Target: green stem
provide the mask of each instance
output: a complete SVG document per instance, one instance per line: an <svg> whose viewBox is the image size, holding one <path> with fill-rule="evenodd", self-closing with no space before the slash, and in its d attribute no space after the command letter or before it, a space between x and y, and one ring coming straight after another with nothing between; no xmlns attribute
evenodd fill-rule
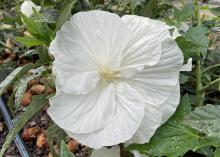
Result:
<svg viewBox="0 0 220 157"><path fill-rule="evenodd" d="M204 73L209 70L220 66L220 64L217 64L210 66L203 70L202 73Z"/></svg>
<svg viewBox="0 0 220 157"><path fill-rule="evenodd" d="M202 106L204 102L203 103L204 99L204 93L202 89L203 88L202 79L201 60L200 62L200 60L201 56L199 50L196 54L198 59L196 62L195 72L196 78L196 105L198 106ZM197 21L197 26L201 25L200 13L199 12L200 8L199 6L199 2L198 0L194 0L195 17Z"/></svg>
<svg viewBox="0 0 220 157"><path fill-rule="evenodd" d="M203 91L210 87L211 86L219 82L220 82L220 78L217 79L209 83L200 90Z"/></svg>
<svg viewBox="0 0 220 157"><path fill-rule="evenodd" d="M125 148L123 143L121 143L120 145L119 143L120 151L120 157L129 157L129 156L125 150Z"/></svg>

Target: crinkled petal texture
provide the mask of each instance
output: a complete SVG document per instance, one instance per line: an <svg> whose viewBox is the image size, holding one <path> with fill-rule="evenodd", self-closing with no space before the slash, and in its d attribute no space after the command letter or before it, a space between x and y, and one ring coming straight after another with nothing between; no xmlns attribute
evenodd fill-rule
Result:
<svg viewBox="0 0 220 157"><path fill-rule="evenodd" d="M179 82L178 84L179 72L183 63L182 53L170 35L168 29L169 28L165 23L138 16L130 15L123 16L122 18L115 14L102 11L91 11L77 13L68 21L64 24L52 42L49 49L55 58L53 65L53 71L56 76L56 95L50 99L50 106L48 113L52 119L72 137L76 139L83 144L96 149L105 146L110 146L125 142L147 143L153 135L157 128L165 122L174 112L179 102Z"/></svg>

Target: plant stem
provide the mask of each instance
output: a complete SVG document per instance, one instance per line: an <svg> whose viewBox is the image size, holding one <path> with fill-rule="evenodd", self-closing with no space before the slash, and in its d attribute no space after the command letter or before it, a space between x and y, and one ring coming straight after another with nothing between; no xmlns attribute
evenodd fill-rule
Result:
<svg viewBox="0 0 220 157"><path fill-rule="evenodd" d="M195 72L196 78L196 104L197 106L201 106L203 105L204 97L204 93L202 89L203 88L202 79L201 60L200 62L200 60L201 56L199 50L196 54L198 59L196 62ZM194 0L195 17L197 21L197 26L201 25L200 13L199 11L200 7L199 6L199 2L198 0Z"/></svg>
<svg viewBox="0 0 220 157"><path fill-rule="evenodd" d="M220 66L220 64L217 64L210 66L203 70L202 73L204 73L209 70Z"/></svg>
<svg viewBox="0 0 220 157"><path fill-rule="evenodd" d="M205 90L216 83L220 82L220 78L217 79L209 83L200 90L204 91Z"/></svg>

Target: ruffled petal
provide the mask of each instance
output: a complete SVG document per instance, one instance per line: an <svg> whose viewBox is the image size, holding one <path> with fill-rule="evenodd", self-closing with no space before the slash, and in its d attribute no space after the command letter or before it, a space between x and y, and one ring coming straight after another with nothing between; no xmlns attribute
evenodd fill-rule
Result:
<svg viewBox="0 0 220 157"><path fill-rule="evenodd" d="M124 82L122 82L117 85L116 92L116 103L117 105L115 114L113 118L108 122L104 128L97 131L86 134L75 134L71 132L69 131L71 130L66 130L69 135L70 136L76 139L81 143L95 149L100 148L104 146L110 146L125 142L126 141L130 139L135 133L140 125L142 120L144 116L144 111L145 105L142 97L137 90L136 90Z"/></svg>
<svg viewBox="0 0 220 157"><path fill-rule="evenodd" d="M109 67L113 66L119 66L120 56L126 44L129 34L129 30L125 23L123 22L117 14L102 11L94 10L92 11L84 12L80 12L73 15L70 20L63 25L61 29L57 34L55 39L50 46L50 52L56 56L57 54L62 53L73 58L80 63L95 67L97 66L99 67L104 65Z"/></svg>
<svg viewBox="0 0 220 157"><path fill-rule="evenodd" d="M162 124L166 122L174 113L175 112L178 105L179 105L180 99L180 87L179 82L178 82L173 90L171 95L170 95L168 99L165 103L161 105L161 108L160 108L163 113L162 122Z"/></svg>
<svg viewBox="0 0 220 157"><path fill-rule="evenodd" d="M133 143L137 143L141 144L149 142L150 139L154 134L156 130L161 124L163 114L160 108L149 104L145 104L145 115L141 124L134 136L128 141L127 142L131 144Z"/></svg>
<svg viewBox="0 0 220 157"><path fill-rule="evenodd" d="M132 138L132 139L127 142L128 143L140 143L138 144L148 143L150 139L154 134L157 129L163 124L172 116L176 109L179 103L180 99L180 93L179 82L178 82L172 92L167 101L159 107L151 106L153 105L146 104L145 109L145 115L143 120L139 128L135 134Z"/></svg>
<svg viewBox="0 0 220 157"><path fill-rule="evenodd" d="M69 130L74 133L88 133L103 128L112 118L115 112L116 107L115 100L115 88L113 84L108 85L104 82L100 82L97 87L91 92L89 94L76 96L70 94L66 94L59 90L57 91L57 95L51 98L50 101L51 106L49 107L48 112L53 121L65 130Z"/></svg>
<svg viewBox="0 0 220 157"><path fill-rule="evenodd" d="M91 157L120 157L120 150L119 146L114 146L110 148L103 147L105 148L98 149L94 149L92 153Z"/></svg>
<svg viewBox="0 0 220 157"><path fill-rule="evenodd" d="M146 103L150 104L159 105L163 104L168 98L171 94L178 81L179 75L180 70L183 64L183 56L181 51L178 47L176 43L172 39L167 29L167 33L164 33L165 37L163 37L162 46L162 56L158 64L157 64L153 66L145 66L145 68L139 73L138 73L131 79L128 81L132 84L130 85L137 87L138 91L140 91L145 99Z"/></svg>
<svg viewBox="0 0 220 157"><path fill-rule="evenodd" d="M94 71L95 72L85 72L74 75L71 75L68 79L68 77L64 80L62 88L63 92L67 93L68 94L77 94L75 95L87 94L94 89L100 80L100 76L98 72Z"/></svg>
<svg viewBox="0 0 220 157"><path fill-rule="evenodd" d="M168 29L167 25L161 22L158 22L154 20L148 19L150 18L141 17L133 15L126 15L122 17L122 20L127 24L131 31L131 35L126 48L122 56L121 69L122 73L124 73L123 70L127 70L129 68L135 68L136 70L137 71L132 70L134 74L133 75L142 70L143 65L146 65L151 66L156 64L160 60L161 54L161 34L164 34L162 33ZM130 77L131 75L129 71L129 76L125 75L125 76ZM136 67L139 66L139 68Z"/></svg>

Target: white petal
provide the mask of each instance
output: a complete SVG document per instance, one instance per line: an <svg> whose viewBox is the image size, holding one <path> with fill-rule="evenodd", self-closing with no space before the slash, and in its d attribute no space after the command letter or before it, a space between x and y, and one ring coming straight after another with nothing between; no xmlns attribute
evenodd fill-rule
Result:
<svg viewBox="0 0 220 157"><path fill-rule="evenodd" d="M178 47L176 43L172 39L169 35L168 37L169 31L166 38L165 36L162 42L162 56L158 64L157 64L153 66L145 66L145 67L141 72L136 74L131 80L131 85L137 87L138 91L140 91L145 99L146 103L150 104L159 105L163 104L168 98L171 94L178 81L179 75L180 70L183 64L183 56L181 51Z"/></svg>
<svg viewBox="0 0 220 157"><path fill-rule="evenodd" d="M57 95L49 100L51 105L49 109L48 108L48 113L54 122L58 125L65 130L69 130L74 133L87 133L103 128L109 120L111 120L115 112L116 105L115 104L115 88L113 84L107 85L101 81L96 88L91 92L89 94L76 96L68 94L63 93L58 90Z"/></svg>
<svg viewBox="0 0 220 157"><path fill-rule="evenodd" d="M128 140L134 135L138 128L144 116L144 109L145 105L141 96L138 92L126 83L120 83L118 85L116 91L116 99L117 105L116 112L114 116L111 121L109 121L107 125L104 128L97 131L86 134L77 134L71 133L68 129L67 134L68 132L69 136L73 137L79 141L79 142L92 148L100 148L104 146L110 146L122 143Z"/></svg>
<svg viewBox="0 0 220 157"><path fill-rule="evenodd" d="M175 112L178 105L179 105L180 99L180 88L179 81L176 85L176 86L173 90L172 94L170 95L168 99L165 103L161 105L161 108L160 108L163 113L162 122L162 124L166 122L174 113Z"/></svg>
<svg viewBox="0 0 220 157"><path fill-rule="evenodd" d="M71 57L66 56L62 54L59 54L53 63L53 73L55 74L56 78L56 84L59 84L64 93L71 94L79 95L82 94L86 94L88 93L95 88L100 79L100 75L98 71L94 71L87 69L89 71L87 71L84 69L79 65L73 64L73 61Z"/></svg>
<svg viewBox="0 0 220 157"><path fill-rule="evenodd" d="M70 75L70 77L62 80L65 82L61 83L64 85L61 87L64 93L71 94L79 95L83 94L87 94L95 88L98 83L100 79L100 76L98 72L85 72L74 75Z"/></svg>
<svg viewBox="0 0 220 157"><path fill-rule="evenodd" d="M146 104L145 109L145 115L143 120L140 126L135 134L132 138L132 139L127 142L130 143L137 143L141 144L149 142L150 139L154 134L156 130L161 124L163 114L160 108L152 105Z"/></svg>
<svg viewBox="0 0 220 157"><path fill-rule="evenodd" d="M177 37L181 36L181 35L178 30L175 26L169 26L170 31L172 29L173 29L172 38L174 41Z"/></svg>
<svg viewBox="0 0 220 157"><path fill-rule="evenodd" d="M36 11L40 11L40 8L42 7L35 5L37 4L34 4L31 0L27 0L23 2L20 8L22 13L28 17L30 17L33 13L33 8L37 9L36 10Z"/></svg>
<svg viewBox="0 0 220 157"><path fill-rule="evenodd" d="M128 141L128 143L138 143L142 144L144 143L148 143L150 139L154 134L156 130L172 116L176 109L179 103L180 99L180 93L179 82L178 82L172 92L172 93L166 102L159 107L157 108L154 106L147 104L146 103L145 112L145 116L139 128L136 133L131 140Z"/></svg>
<svg viewBox="0 0 220 157"><path fill-rule="evenodd" d="M120 157L120 150L119 146L114 146L111 148L106 148L106 147L99 149L94 149L92 153L91 157Z"/></svg>
<svg viewBox="0 0 220 157"><path fill-rule="evenodd" d="M167 28L160 27L156 27L158 26L153 23L152 23L150 19L133 15L127 15L122 17L122 20L127 24L131 31L131 35L126 48L122 56L122 60L121 67L133 67L139 65L141 66L146 65L152 66L158 62L161 56L161 47L160 32L165 31L163 30Z"/></svg>
<svg viewBox="0 0 220 157"><path fill-rule="evenodd" d="M50 47L50 52L55 55L59 53L63 53L68 56L72 57L79 62L91 66L101 66L106 65L104 66L110 67L119 66L120 60L120 56L123 50L126 45L129 34L129 30L125 23L121 20L119 16L115 14L102 11L94 10L92 11L84 12L80 12L73 15L70 20L63 25L61 29L57 34L55 39L52 43Z"/></svg>
<svg viewBox="0 0 220 157"><path fill-rule="evenodd" d="M181 71L191 71L192 69L192 58L189 58L187 64L185 64L181 67Z"/></svg>

